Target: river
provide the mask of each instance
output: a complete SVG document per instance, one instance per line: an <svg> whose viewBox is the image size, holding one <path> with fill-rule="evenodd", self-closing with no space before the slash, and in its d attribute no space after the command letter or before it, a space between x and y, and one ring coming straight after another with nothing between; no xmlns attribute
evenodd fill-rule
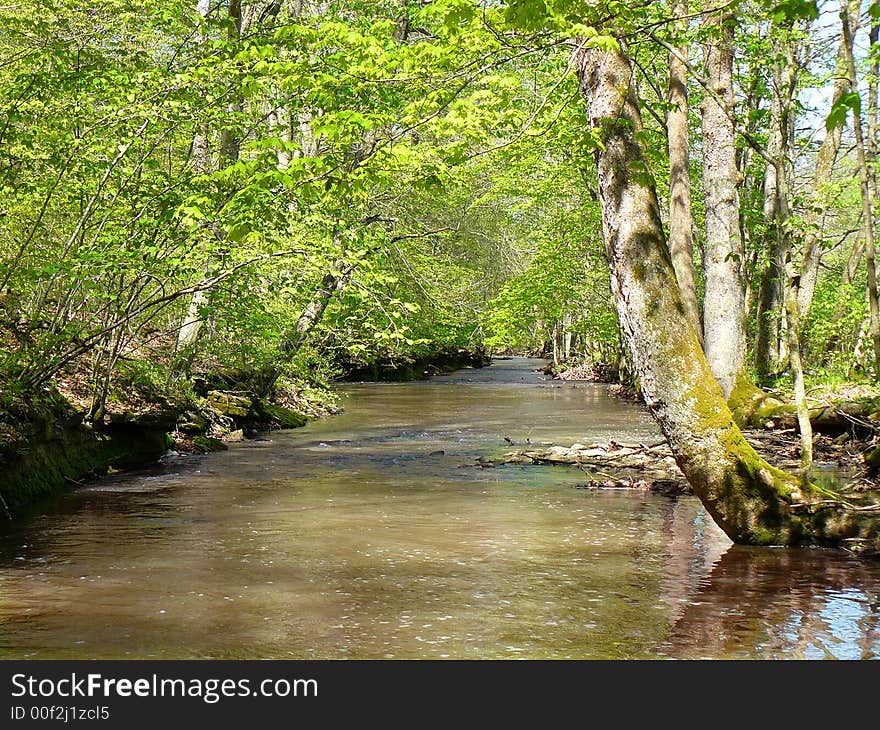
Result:
<svg viewBox="0 0 880 730"><path fill-rule="evenodd" d="M232 446L229 452L168 460L161 468L107 478L63 496L45 511L0 527L0 658L877 658L880 654L880 566L831 551L811 549L751 549L731 545L694 497L576 489L586 476L573 468L544 466L481 468L475 459L501 455L514 442L658 441L658 429L642 407L610 397L602 384L553 382L535 372L544 362L514 357L483 368L406 384L354 384L343 387L345 414Z"/></svg>

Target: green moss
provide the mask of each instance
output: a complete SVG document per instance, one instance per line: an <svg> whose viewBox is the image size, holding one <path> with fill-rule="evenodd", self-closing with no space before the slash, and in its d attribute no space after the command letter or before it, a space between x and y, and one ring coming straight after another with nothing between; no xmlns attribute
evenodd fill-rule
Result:
<svg viewBox="0 0 880 730"><path fill-rule="evenodd" d="M685 396L692 403L692 407L698 418L698 423L694 426L699 430L705 431L716 430L729 430L734 423L729 409L725 406L723 396L719 387L709 372L707 368L703 375Z"/></svg>
<svg viewBox="0 0 880 730"><path fill-rule="evenodd" d="M251 415L253 404L253 400L250 396L236 394L220 391L210 391L207 396L207 402L209 407L222 414L231 417L246 418Z"/></svg>
<svg viewBox="0 0 880 730"><path fill-rule="evenodd" d="M39 500L86 478L105 473L111 468L122 469L140 465L157 458L168 449L168 433L132 428L117 428L102 432L89 430L77 420L56 421L50 431L41 426L29 435L25 447L0 454L0 467L3 471L2 494L13 509Z"/></svg>
<svg viewBox="0 0 880 730"><path fill-rule="evenodd" d="M866 464L871 474L877 474L880 469L880 447L876 447L867 453L864 458Z"/></svg>
<svg viewBox="0 0 880 730"><path fill-rule="evenodd" d="M769 421L784 415L791 415L796 413L796 407L792 404L787 404L760 389L749 379L745 373L740 373L737 378L735 386L727 401L736 423L741 427L762 427Z"/></svg>
<svg viewBox="0 0 880 730"><path fill-rule="evenodd" d="M270 420L281 428L296 428L304 426L308 420L305 416L294 410L268 403L261 404L262 410Z"/></svg>
<svg viewBox="0 0 880 730"><path fill-rule="evenodd" d="M745 544L769 546L770 545L777 545L783 542L780 535L777 531L769 529L765 527L755 527L749 532Z"/></svg>
<svg viewBox="0 0 880 730"><path fill-rule="evenodd" d="M228 446L222 441L218 439L201 435L197 435L193 437L193 445L202 453L207 453L227 450Z"/></svg>

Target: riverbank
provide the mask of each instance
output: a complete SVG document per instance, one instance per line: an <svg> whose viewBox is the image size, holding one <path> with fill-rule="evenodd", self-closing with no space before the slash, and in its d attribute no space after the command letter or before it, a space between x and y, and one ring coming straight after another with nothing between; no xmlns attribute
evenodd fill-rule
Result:
<svg viewBox="0 0 880 730"><path fill-rule="evenodd" d="M424 379L439 374L449 373L464 368L481 368L491 364L492 358L487 351L481 348L442 347L416 355L378 358L366 363L348 362L343 364L344 380L350 382L407 382Z"/></svg>
<svg viewBox="0 0 880 730"><path fill-rule="evenodd" d="M100 419L88 421L88 410L73 392L54 389L42 400L16 401L0 412L0 508L8 519L19 510L61 490L81 485L83 481L110 473L145 466L170 453L204 453L227 449L227 443L255 436L262 431L303 426L309 420L338 412L333 395L304 388L281 390L271 401L258 398L253 392L212 390L185 400L162 399L149 401L136 397L111 404Z"/></svg>
<svg viewBox="0 0 880 730"><path fill-rule="evenodd" d="M311 421L340 413L339 399L329 388L287 378L279 381L269 397L261 396L259 387L246 378L220 377L200 373L182 385L134 377L119 381L97 419L89 419L93 396L87 371L72 368L40 399L10 398L0 412L0 517L11 519L17 512L60 491L82 485L86 481L112 473L146 466L167 455L208 453L227 449L229 443L257 438L267 431L298 428ZM410 381L469 367L480 368L492 362L486 351L443 347L424 355L381 360L344 369L346 381Z"/></svg>

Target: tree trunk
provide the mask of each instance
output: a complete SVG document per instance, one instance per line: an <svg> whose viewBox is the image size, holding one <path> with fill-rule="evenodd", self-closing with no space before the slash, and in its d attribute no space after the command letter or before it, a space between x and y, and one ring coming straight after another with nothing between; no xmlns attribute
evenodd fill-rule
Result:
<svg viewBox="0 0 880 730"><path fill-rule="evenodd" d="M705 60L708 82L715 95L705 95L702 106L702 131L704 144L703 175L706 214L704 324L704 348L711 370L721 387L725 397L730 394L745 366L745 316L741 267L743 252L739 226L738 173L736 165L736 151L733 109L732 67L733 62L731 17L719 11L705 21L714 27L717 37L707 46Z"/></svg>
<svg viewBox="0 0 880 730"><path fill-rule="evenodd" d="M238 160L241 141L239 131L237 127L237 118L242 109L242 99L240 93L234 92L235 99L228 107L229 119L220 131L219 154L221 168L234 163ZM240 0L229 0L228 17L230 21L228 36L229 42L234 42L240 38L243 26L243 14Z"/></svg>
<svg viewBox="0 0 880 730"><path fill-rule="evenodd" d="M342 235L337 231L333 237L333 245L339 249L339 257L324 275L300 314L293 327L281 333L277 361L265 376L260 395L268 396L280 376L283 366L293 361L308 339L310 334L321 321L334 296L344 289L356 268L357 263L346 263L343 259L345 247Z"/></svg>
<svg viewBox="0 0 880 730"><path fill-rule="evenodd" d="M673 265L687 315L702 342L702 328L694 278L693 257L693 228L689 148L690 143L688 117L689 111L687 77L687 47L680 46L677 53L669 53L669 74L667 128L670 174L669 209L669 247ZM687 0L677 0L672 3L672 13L677 20L676 27L680 30L686 25L681 19L687 16L688 8Z"/></svg>
<svg viewBox="0 0 880 730"><path fill-rule="evenodd" d="M872 200L876 202L878 196L876 164L877 159L878 131L878 77L880 77L880 61L877 56L877 44L880 37L880 25L872 13L870 19L869 34L870 68L867 74L867 98L868 102L867 117L866 157L868 165L869 183ZM850 28L855 29L858 24L858 12L855 23L851 22Z"/></svg>
<svg viewBox="0 0 880 730"><path fill-rule="evenodd" d="M659 204L653 184L635 172L646 169L648 163L638 141L642 128L638 103L632 92L630 60L620 51L589 48L577 52L577 70L591 125L601 130L603 145L596 153L603 226L613 294L621 326L638 374L646 403L661 426L681 470L712 517L735 542L757 544L790 544L809 543L838 545L847 540L865 551L880 549L880 513L852 511L834 494L810 485L801 486L796 478L770 466L757 455L734 423L723 394L685 314L662 227Z"/></svg>
<svg viewBox="0 0 880 730"><path fill-rule="evenodd" d="M868 168L860 105L856 104L853 108L853 120L861 194L865 248L865 256L867 271L867 293L869 302L870 318L869 330L873 346L874 364L874 377L880 380L880 305L878 297L873 220L873 208L870 189L870 173ZM851 88L858 89L857 78L853 49L853 36L846 0L841 1L841 21L846 44L847 67Z"/></svg>
<svg viewBox="0 0 880 730"><path fill-rule="evenodd" d="M188 376L194 355L194 347L201 334L203 322L202 311L208 302L208 292L200 289L191 298L183 321L178 330L176 350L179 354L177 368L179 377ZM212 170L212 164L208 144L208 125L202 125L193 144L193 168L199 174L206 174ZM240 140L233 128L226 126L220 131L219 156L219 167L222 168L237 161L239 156ZM245 28L250 24L253 13L253 6L249 6L243 14L240 0L229 0L228 16L231 21L228 36L230 41L236 40ZM210 7L210 0L198 0L197 11L203 18L207 17ZM241 111L241 101L239 97L229 107L230 115L234 118L237 113ZM216 273L210 264L206 272L206 279L210 279ZM215 227L214 234L223 239L224 234ZM207 39L202 35L198 41L203 44Z"/></svg>
<svg viewBox="0 0 880 730"><path fill-rule="evenodd" d="M350 273L341 262L337 262L331 271L326 273L307 304L298 318L293 329L283 334L279 349L285 361L290 361L304 345L310 333L321 320L335 293L343 288Z"/></svg>
<svg viewBox="0 0 880 730"><path fill-rule="evenodd" d="M563 358L567 361L571 358L573 343L573 333L571 332L572 316L570 313L566 312L563 316L562 324L563 328Z"/></svg>
<svg viewBox="0 0 880 730"><path fill-rule="evenodd" d="M798 299L798 310L801 321L805 321L809 314L812 305L821 259L821 242L825 226L827 207L822 199L823 191L830 182L840 148L844 123L836 124L827 132L818 152L812 188L813 192L806 216L807 228L804 244L804 255L801 271ZM836 59L832 98L832 107L837 104L850 89L850 84L847 69L847 41L842 32ZM850 0L850 6L859 6L859 2Z"/></svg>
<svg viewBox="0 0 880 730"><path fill-rule="evenodd" d="M198 175L207 174L211 168L211 159L208 136L209 131L206 123L200 121L197 125L193 140L191 154L191 163L193 171ZM210 0L197 0L196 12L205 21L210 11ZM200 47L206 43L207 37L204 33L200 33L197 40Z"/></svg>
<svg viewBox="0 0 880 730"><path fill-rule="evenodd" d="M770 159L766 165L763 186L764 202L763 211L768 234L765 246L765 264L760 276L755 347L755 365L759 379L777 375L784 369L785 361L783 349L783 320L786 291L786 262L790 256L791 236L783 229L789 216L787 195L783 195L790 141L791 113L796 94L799 65L794 53L793 42L789 37L775 61L771 89L772 94L767 154Z"/></svg>
<svg viewBox="0 0 880 730"><path fill-rule="evenodd" d="M181 371L187 371L191 354L186 352L197 342L203 321L201 312L207 303L207 294L201 290L194 294L190 300L185 317L178 331L176 347L177 352L186 353L183 357L187 360L182 364Z"/></svg>
<svg viewBox="0 0 880 730"><path fill-rule="evenodd" d="M207 302L207 294L203 291L198 291L193 295L188 306L186 315L178 330L176 345L176 352L181 353L177 367L180 376L185 377L188 373L192 358L192 347L198 339L202 324L201 311ZM204 175L210 172L212 166L208 139L209 129L206 123L200 122L197 127L192 144L191 163L193 171L198 175ZM210 0L198 0L195 11L205 20L210 10ZM206 35L200 34L198 40L199 45L204 45L207 40Z"/></svg>
<svg viewBox="0 0 880 730"><path fill-rule="evenodd" d="M801 479L803 484L808 484L811 478L813 463L813 441L812 426L806 396L801 351L798 299L799 279L794 274L790 258L788 264L789 279L786 294L785 305L789 322L787 328L789 364L793 376L795 401L801 444Z"/></svg>

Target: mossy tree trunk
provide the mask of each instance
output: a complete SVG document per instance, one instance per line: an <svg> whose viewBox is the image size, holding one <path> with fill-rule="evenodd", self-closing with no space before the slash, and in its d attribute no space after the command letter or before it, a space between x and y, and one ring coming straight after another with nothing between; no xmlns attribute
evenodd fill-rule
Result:
<svg viewBox="0 0 880 730"><path fill-rule="evenodd" d="M734 542L754 544L847 544L873 552L880 548L880 513L872 508L854 509L835 495L806 483L765 463L749 445L734 422L723 393L712 372L683 306L661 223L659 203L644 153L638 141L642 128L638 102L631 87L632 71L628 57L620 50L581 49L577 54L577 70L591 125L602 133L603 146L596 153L606 252L611 271L611 285L621 326L635 365L647 405L659 423L686 478L713 518Z"/></svg>

